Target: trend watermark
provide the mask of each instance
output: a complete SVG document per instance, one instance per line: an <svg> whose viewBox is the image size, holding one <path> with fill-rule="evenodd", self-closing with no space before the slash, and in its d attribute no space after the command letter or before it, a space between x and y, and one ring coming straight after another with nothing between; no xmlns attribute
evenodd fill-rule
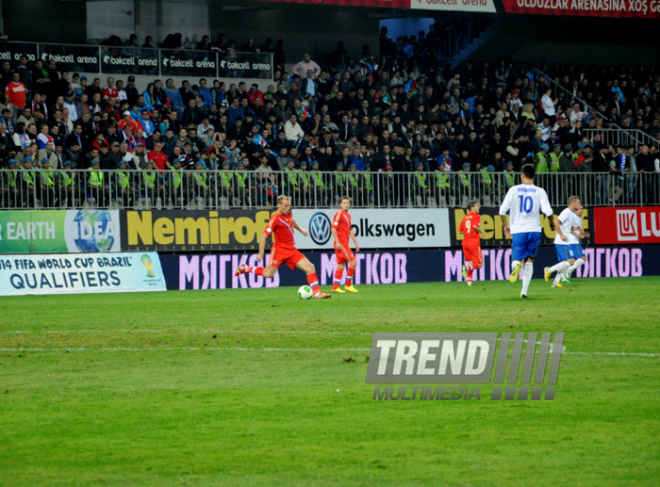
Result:
<svg viewBox="0 0 660 487"><path fill-rule="evenodd" d="M369 384L493 384L491 400L529 400L554 400L559 368L563 348L564 332L556 332L551 342L551 332L514 333L504 332L500 337L496 333L374 333L366 380ZM479 385L471 386L391 386L375 386L373 400L481 400L482 396Z"/></svg>

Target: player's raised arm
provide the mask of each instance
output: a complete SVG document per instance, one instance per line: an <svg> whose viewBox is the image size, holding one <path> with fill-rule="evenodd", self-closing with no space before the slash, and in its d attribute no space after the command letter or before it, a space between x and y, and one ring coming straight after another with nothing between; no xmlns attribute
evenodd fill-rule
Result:
<svg viewBox="0 0 660 487"><path fill-rule="evenodd" d="M304 237L308 236L308 231L305 230L300 227L294 219L292 219L292 223L294 228L298 230Z"/></svg>

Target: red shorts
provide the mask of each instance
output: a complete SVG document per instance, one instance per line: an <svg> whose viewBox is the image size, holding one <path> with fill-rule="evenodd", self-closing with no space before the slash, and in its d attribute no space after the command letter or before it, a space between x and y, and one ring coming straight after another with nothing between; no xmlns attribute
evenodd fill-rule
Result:
<svg viewBox="0 0 660 487"><path fill-rule="evenodd" d="M480 244L478 243L465 243L465 242L461 245L463 246L464 260L467 262L472 262L473 266L483 262L483 259Z"/></svg>
<svg viewBox="0 0 660 487"><path fill-rule="evenodd" d="M282 264L286 264L290 269L295 270L298 262L299 262L306 257L300 252L296 249L292 250L279 250L274 247L271 251L270 260L267 266L272 266L278 268Z"/></svg>
<svg viewBox="0 0 660 487"><path fill-rule="evenodd" d="M355 260L355 256L352 250L348 246L344 246L343 250L339 250L335 247L336 260L338 264L347 263L353 260Z"/></svg>

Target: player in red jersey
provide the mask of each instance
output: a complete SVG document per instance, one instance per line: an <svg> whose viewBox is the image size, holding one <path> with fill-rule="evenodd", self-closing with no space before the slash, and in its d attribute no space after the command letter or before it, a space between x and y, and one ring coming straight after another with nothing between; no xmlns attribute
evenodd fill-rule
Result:
<svg viewBox="0 0 660 487"><path fill-rule="evenodd" d="M458 232L464 236L462 244L465 263L463 267L463 278L465 278L468 286L472 285L473 270L483 268L483 261L480 243L480 237L484 236L480 226L480 204L476 201L468 201L468 213L463 219L460 224Z"/></svg>
<svg viewBox="0 0 660 487"><path fill-rule="evenodd" d="M293 218L290 209L291 203L290 198L281 194L278 198L278 206L262 235L259 246L258 260L262 260L264 256L266 241L269 236L273 235L273 240L268 267L256 267L244 265L236 270L236 275L252 272L257 275L261 275L267 278L273 277L277 272L280 265L285 264L292 270L299 269L306 273L308 282L316 299L330 298L332 295L321 292L314 265L295 247L294 228L299 231L305 236L309 235L307 231L300 228Z"/></svg>
<svg viewBox="0 0 660 487"><path fill-rule="evenodd" d="M338 265L336 271L332 291L336 293L352 292L357 293L358 291L353 285L353 279L355 272L357 261L354 254L349 247L349 236L355 244L355 251L359 252L359 245L356 239L352 226L351 217L348 212L352 201L347 197L342 197L340 201L340 210L335 214L331 228L334 241L335 254ZM339 286L347 261L349 265L347 272L346 283L342 291Z"/></svg>

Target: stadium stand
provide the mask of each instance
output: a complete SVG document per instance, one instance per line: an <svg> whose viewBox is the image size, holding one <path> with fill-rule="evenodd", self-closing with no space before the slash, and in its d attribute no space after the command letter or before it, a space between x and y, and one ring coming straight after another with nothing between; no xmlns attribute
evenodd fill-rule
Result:
<svg viewBox="0 0 660 487"><path fill-rule="evenodd" d="M250 208L272 205L278 194L291 194L296 207L336 206L339 196L350 195L357 207L438 207L462 205L475 198L485 206L499 205L509 187L518 183L518 171L523 164L533 162L554 206L563 204L569 194L580 194L587 205L660 204L660 115L658 104L660 79L655 70L644 67L532 66L503 61L478 63L445 59L447 29L432 28L428 34L391 40L381 31L378 60L365 45L359 60L350 59L341 41L325 60L305 59L286 64L282 43L268 39L260 48L248 41L241 49L275 54L274 80L265 89L237 80L200 80L177 87L172 80L155 80L138 91L134 77L87 80L84 76L59 72L56 63L3 62L0 70L2 94L0 130L0 208L136 207L141 208ZM140 49L134 35L124 44L115 36L106 43L123 52L142 49L156 50L148 39ZM195 49L234 52L234 43L222 35L215 44L206 37ZM166 39L165 49L183 48L175 33Z"/></svg>

